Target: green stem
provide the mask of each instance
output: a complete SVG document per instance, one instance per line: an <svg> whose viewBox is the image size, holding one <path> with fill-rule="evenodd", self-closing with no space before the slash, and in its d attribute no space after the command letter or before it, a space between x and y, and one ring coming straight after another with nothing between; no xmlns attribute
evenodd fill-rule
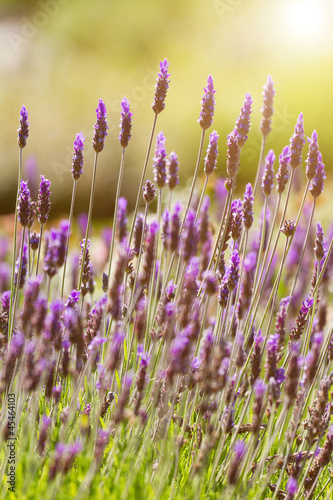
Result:
<svg viewBox="0 0 333 500"><path fill-rule="evenodd" d="M64 293L64 289L66 270L68 257L69 245L73 216L75 200L76 196L77 184L77 180L74 180L72 194L70 210L69 221L69 226L67 239L66 246L66 250L64 262L64 266L62 279L61 296L61 300L63 299Z"/></svg>
<svg viewBox="0 0 333 500"><path fill-rule="evenodd" d="M108 277L110 280L111 271L111 267L114 247L116 227L117 222L118 208L118 203L121 189L124 170L126 148L122 148L122 153L117 185L115 202L114 209L114 213L112 231L112 237L111 241L109 261L108 273ZM135 218L134 223L135 225Z"/></svg>
<svg viewBox="0 0 333 500"><path fill-rule="evenodd" d="M99 153L95 152L95 156L93 170L93 174L91 188L89 207L85 238L84 248L82 254L82 263L80 271L80 275L79 279L78 290L82 289L81 288L82 278L83 274L84 262L86 258L86 252L88 239L90 230L90 226L91 222L93 206L96 181L97 166L98 154Z"/></svg>

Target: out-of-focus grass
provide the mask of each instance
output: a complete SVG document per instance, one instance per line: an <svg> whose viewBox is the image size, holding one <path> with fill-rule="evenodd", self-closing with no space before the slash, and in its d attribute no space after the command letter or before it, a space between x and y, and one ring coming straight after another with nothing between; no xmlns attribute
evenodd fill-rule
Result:
<svg viewBox="0 0 333 500"><path fill-rule="evenodd" d="M217 171L225 175L226 136L230 132L237 117L246 91L254 98L251 133L242 160L238 181L239 186L253 178L260 146L259 126L262 102L261 93L267 74L272 74L276 87L274 128L267 146L273 141L275 152L279 154L291 135L298 113L303 110L307 135L317 128L324 161L329 167L333 154L329 149L331 112L328 103L332 98L332 53L326 31L297 35L288 22L286 10L290 2L226 0L202 2L150 0L134 1L76 0L57 2L57 13L43 16L43 6L48 2L7 1L1 4L0 35L0 68L2 75L0 86L0 168L2 181L0 188L0 212L12 212L17 172L16 132L20 107L24 102L30 113L31 131L24 158L35 154L41 172L52 179L53 199L60 200L53 210L63 212L67 210L71 190L70 161L75 133L82 129L90 141L95 118L95 110L99 97L105 99L108 109L110 132L99 165L95 213L100 215L111 214L121 150L117 142L120 102L123 96L129 97L133 113L133 138L128 149L125 172L123 194L131 200L135 198L138 173L142 166L153 116L151 106L159 60L167 57L170 62L171 82L165 110L158 119L157 131L163 130L167 139L166 148L178 152L181 164L181 182L185 184L194 167L200 134L197 122L203 86L209 73L213 75L216 89L216 113L213 127L220 133L220 154ZM78 210L87 210L93 157L89 143L86 144L85 174L79 182ZM323 7L329 10L329 4L322 0ZM23 36L27 29L31 37Z"/></svg>

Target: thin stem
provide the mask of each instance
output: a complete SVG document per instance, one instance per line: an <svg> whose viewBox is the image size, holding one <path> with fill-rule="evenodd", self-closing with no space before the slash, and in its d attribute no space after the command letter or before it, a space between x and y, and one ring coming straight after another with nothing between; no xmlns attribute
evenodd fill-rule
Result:
<svg viewBox="0 0 333 500"><path fill-rule="evenodd" d="M196 215L195 222L197 222L201 209L201 208L203 201L206 190L209 177L206 175L203 188L201 194L199 202L197 209Z"/></svg>
<svg viewBox="0 0 333 500"><path fill-rule="evenodd" d="M259 180L261 177L261 169L263 161L264 154L266 142L266 136L263 136L261 146L259 161L256 176L253 191L253 195L255 198L258 187L259 181Z"/></svg>
<svg viewBox="0 0 333 500"><path fill-rule="evenodd" d="M157 120L157 114L155 114L154 117L151 133L147 150L143 169L141 177L137 196L135 208L134 210L132 223L130 233L128 240L128 246L130 246L133 235L135 222L138 211L139 203L141 198L143 185L146 173L149 158L153 139Z"/></svg>
<svg viewBox="0 0 333 500"><path fill-rule="evenodd" d="M25 232L26 228L24 226L23 228L21 244L19 260L19 267L16 286L15 299L13 304L12 319L11 317L12 322L10 325L10 331L12 331L14 327L15 317L16 308L17 304L20 283L22 270L22 261L24 244L25 236Z"/></svg>
<svg viewBox="0 0 333 500"><path fill-rule="evenodd" d="M96 179L97 166L98 154L99 153L95 152L95 157L94 161L93 174L91 188L89 207L87 224L85 238L84 248L82 254L82 263L81 265L79 281L78 290L80 290L82 281L84 263L86 258L87 241L88 241L89 234L92 215L93 204L94 198Z"/></svg>
<svg viewBox="0 0 333 500"><path fill-rule="evenodd" d="M64 262L63 276L62 279L61 296L61 300L63 299L64 293L64 287L66 271L68 257L69 245L73 216L75 200L76 196L77 184L77 180L74 180L72 194L70 210L69 221L69 226L67 239L66 246L66 250Z"/></svg>
<svg viewBox="0 0 333 500"><path fill-rule="evenodd" d="M42 242L43 230L44 225L42 223L41 225L40 236L38 246L37 260L36 267L36 277L38 274L39 262L40 258L40 254Z"/></svg>
<svg viewBox="0 0 333 500"><path fill-rule="evenodd" d="M114 247L116 227L117 222L118 208L118 203L121 189L124 170L126 148L122 148L122 151L120 167L118 178L116 194L114 209L114 213L112 229L112 237L111 241L109 261L108 273L108 277L110 280L111 271L111 267ZM134 221L135 224L135 218Z"/></svg>
<svg viewBox="0 0 333 500"><path fill-rule="evenodd" d="M18 201L22 176L23 162L23 149L19 147L19 170L17 191L16 198L15 209L14 230L13 253L12 271L11 278L11 285L10 304L8 325L12 325L12 315L13 301L15 289L14 283L15 271L16 257L17 235L17 224L18 218L17 220ZM10 341L12 335L12 331L9 327L8 334L8 340Z"/></svg>

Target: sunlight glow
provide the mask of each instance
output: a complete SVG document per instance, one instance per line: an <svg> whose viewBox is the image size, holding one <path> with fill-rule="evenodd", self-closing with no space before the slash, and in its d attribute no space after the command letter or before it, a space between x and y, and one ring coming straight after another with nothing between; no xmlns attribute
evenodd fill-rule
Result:
<svg viewBox="0 0 333 500"><path fill-rule="evenodd" d="M318 0L299 0L295 2L293 1L288 2L286 11L287 21L290 29L297 35L312 36L319 34L325 23L325 11L323 3Z"/></svg>

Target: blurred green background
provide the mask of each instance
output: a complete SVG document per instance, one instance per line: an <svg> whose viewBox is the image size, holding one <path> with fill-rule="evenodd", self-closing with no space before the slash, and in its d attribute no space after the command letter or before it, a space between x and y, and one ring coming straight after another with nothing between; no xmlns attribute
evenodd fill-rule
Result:
<svg viewBox="0 0 333 500"><path fill-rule="evenodd" d="M132 140L128 148L122 194L133 203L153 119L151 107L159 61L167 57L170 63L171 82L165 109L158 118L157 131L165 132L167 151L177 151L181 163L180 175L183 186L189 182L194 168L201 130L197 122L203 90L208 75L212 73L216 90L216 112L213 126L220 135L220 152L217 175L225 176L226 136L232 129L247 91L254 98L251 131L242 155L238 186L254 179L261 139L258 130L261 117L262 89L268 74L272 75L276 89L274 122L268 144L278 156L292 134L297 116L302 110L308 137L314 128L318 130L320 147L329 177L333 176L331 165L333 157L332 141L333 17L333 4L331 0L40 0L0 0L0 213L13 212L17 177L17 132L20 108L23 103L29 111L30 135L24 154L24 161L36 162L39 171L52 180L52 214L66 213L69 206L72 183L70 172L73 141L76 133L82 130L87 135L84 174L79 182L77 211L87 211L93 158L90 142L96 117L95 110L100 97L106 101L110 128L105 150L100 154L94 215L109 216L113 210L113 202L121 152L117 139L119 131L120 100L125 96L130 100L133 117ZM327 192L321 199L331 201ZM152 179L151 160L148 171Z"/></svg>

